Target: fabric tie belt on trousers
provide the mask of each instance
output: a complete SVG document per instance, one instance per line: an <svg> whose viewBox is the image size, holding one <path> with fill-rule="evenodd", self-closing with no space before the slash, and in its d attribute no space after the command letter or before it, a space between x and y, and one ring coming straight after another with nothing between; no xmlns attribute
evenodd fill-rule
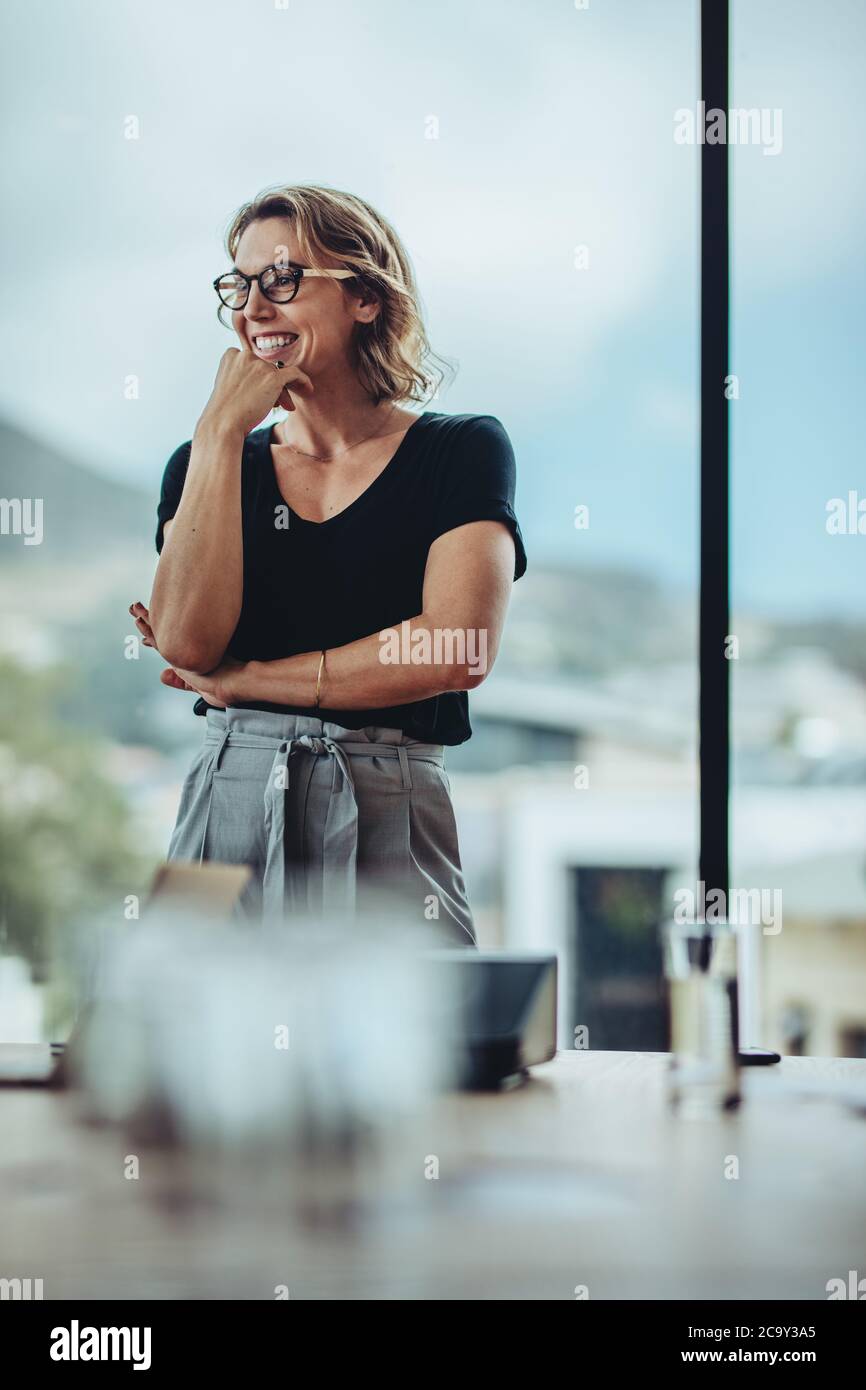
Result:
<svg viewBox="0 0 866 1390"><path fill-rule="evenodd" d="M310 901L299 901L298 874L285 875L286 793L289 787L291 756L301 750L316 756L329 756L332 761L332 779L321 843L322 873L322 908L355 909L358 832L358 809L350 759L357 756L398 758L403 790L412 790L409 760L432 762L444 768L444 746L417 742L408 746L395 743L338 740L326 735L303 734L280 739L236 730L229 725L224 730L208 729L204 743L216 745L208 770L208 803L202 835L200 861L204 854L212 796L212 779L227 744L253 748L273 747L275 751L264 794L265 825L267 836L266 859L262 882L262 912L282 915L287 906L303 910Z"/></svg>

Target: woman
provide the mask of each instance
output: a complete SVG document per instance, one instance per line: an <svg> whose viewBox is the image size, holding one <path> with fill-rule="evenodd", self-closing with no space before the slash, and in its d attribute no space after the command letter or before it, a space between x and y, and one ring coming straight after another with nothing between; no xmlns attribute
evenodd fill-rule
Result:
<svg viewBox="0 0 866 1390"><path fill-rule="evenodd" d="M494 662L513 581L527 568L523 540L513 509L516 464L507 435L495 417L409 411L403 403L427 400L443 376L433 368L410 261L394 229L363 199L325 187L295 186L264 192L237 212L225 239L232 267L214 283L240 344L223 354L213 391L190 440L174 452L166 465L158 509L158 566L149 607L131 605L139 630L169 664L162 682L199 695L194 711L207 719L206 735L185 782L168 858L249 863L254 872L238 907L241 914L353 904L364 885L398 890L408 911L444 923L462 944L475 944L443 751L470 738L467 691L481 682ZM275 406L289 412L278 424L256 428Z"/></svg>

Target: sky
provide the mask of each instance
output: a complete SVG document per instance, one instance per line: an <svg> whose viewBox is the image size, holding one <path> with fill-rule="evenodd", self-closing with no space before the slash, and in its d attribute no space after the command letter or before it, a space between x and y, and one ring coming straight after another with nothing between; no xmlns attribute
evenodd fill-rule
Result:
<svg viewBox="0 0 866 1390"><path fill-rule="evenodd" d="M73 0L14 7L6 1L1 55L8 283L1 298L3 356L1 414L93 467L150 489L155 505L164 461L194 429L230 334L217 323L211 280L226 264L221 237L234 208L267 184L315 181L358 192L394 222L416 267L433 347L458 364L456 381L430 409L498 415L513 439L518 465L517 507L531 563L632 566L666 584L694 591L698 568L699 148L674 142L675 112L698 103L698 0L593 0L582 10L571 0L444 0L432 7L390 0L329 0L327 6L287 0ZM733 0L733 105L782 110L782 150L732 146L732 363L741 395L732 404L732 586L735 605L779 617L865 616L866 536L828 536L826 501L866 487L863 447L864 199L859 100L866 43L866 7L858 0ZM574 529L577 505L589 506L590 528ZM588 247L588 267L574 265L577 246ZM124 395L128 378L138 379L138 399Z"/></svg>

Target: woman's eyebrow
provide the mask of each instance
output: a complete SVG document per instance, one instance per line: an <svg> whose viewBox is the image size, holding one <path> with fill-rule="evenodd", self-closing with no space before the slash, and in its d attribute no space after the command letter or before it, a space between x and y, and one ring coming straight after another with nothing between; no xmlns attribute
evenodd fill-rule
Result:
<svg viewBox="0 0 866 1390"><path fill-rule="evenodd" d="M298 269L306 269L311 267L304 264L291 260L273 263L275 269L281 266L286 266ZM234 272L242 275L245 274L235 263L232 268ZM266 266L261 269L266 269L270 267Z"/></svg>

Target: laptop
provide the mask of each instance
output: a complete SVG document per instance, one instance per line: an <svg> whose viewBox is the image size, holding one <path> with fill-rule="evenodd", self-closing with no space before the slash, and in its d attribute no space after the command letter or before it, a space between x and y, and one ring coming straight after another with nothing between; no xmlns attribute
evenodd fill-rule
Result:
<svg viewBox="0 0 866 1390"><path fill-rule="evenodd" d="M457 1083L463 1090L497 1089L507 1082L526 1076L530 1067L552 1060L556 1054L557 1014L557 955L453 948L428 952L436 967L449 973L442 994L453 1003L444 1022L457 1064Z"/></svg>

